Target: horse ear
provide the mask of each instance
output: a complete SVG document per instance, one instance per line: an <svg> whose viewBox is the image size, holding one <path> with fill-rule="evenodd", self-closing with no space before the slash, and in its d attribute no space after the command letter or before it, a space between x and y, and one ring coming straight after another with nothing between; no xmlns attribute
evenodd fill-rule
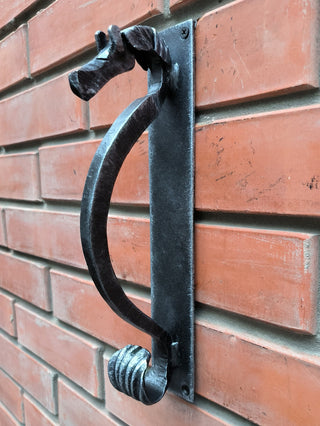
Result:
<svg viewBox="0 0 320 426"><path fill-rule="evenodd" d="M95 40L98 53L102 50L107 46L107 38L106 34L102 31L97 31L95 34Z"/></svg>
<svg viewBox="0 0 320 426"><path fill-rule="evenodd" d="M109 41L110 39L111 45L111 50L116 50L119 52L124 52L125 48L123 42L121 34L120 29L119 27L115 25L111 25L108 29Z"/></svg>

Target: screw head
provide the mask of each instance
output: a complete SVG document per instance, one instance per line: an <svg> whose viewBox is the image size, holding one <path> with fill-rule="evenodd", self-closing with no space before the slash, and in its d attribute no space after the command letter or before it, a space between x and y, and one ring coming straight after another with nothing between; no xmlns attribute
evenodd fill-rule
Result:
<svg viewBox="0 0 320 426"><path fill-rule="evenodd" d="M182 27L180 31L181 38L183 39L187 39L189 35L189 28L187 27Z"/></svg>
<svg viewBox="0 0 320 426"><path fill-rule="evenodd" d="M188 397L190 393L190 390L188 386L186 385L184 385L181 387L182 393L185 397Z"/></svg>

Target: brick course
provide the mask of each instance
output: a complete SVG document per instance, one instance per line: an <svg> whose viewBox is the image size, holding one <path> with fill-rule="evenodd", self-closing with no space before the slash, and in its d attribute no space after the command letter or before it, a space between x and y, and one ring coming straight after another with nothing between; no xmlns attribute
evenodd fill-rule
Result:
<svg viewBox="0 0 320 426"><path fill-rule="evenodd" d="M115 4L113 1L97 0L92 3L84 0L77 0L72 2L65 0L58 0L29 21L29 27L30 53L31 71L33 74L37 73L51 66L59 63L92 46L94 42L94 33L98 30L107 31L108 26L116 23L119 27L128 26L160 13L162 6L162 0L139 0L138 2L121 0ZM50 49L48 49L44 40L39 39L39 34L44 34L48 43L50 43ZM59 20L55 19L57 15L61 18Z"/></svg>
<svg viewBox="0 0 320 426"><path fill-rule="evenodd" d="M61 326L52 323L44 318L17 304L16 308L18 335L18 339L21 344L33 352L83 387L95 396L100 396L99 382L97 370L98 357L100 349L98 345L79 337L72 333L65 330Z"/></svg>
<svg viewBox="0 0 320 426"><path fill-rule="evenodd" d="M0 420L2 425L5 426L19 426L19 423L10 412L4 405L0 403Z"/></svg>
<svg viewBox="0 0 320 426"><path fill-rule="evenodd" d="M49 368L42 364L33 357L24 351L18 346L6 337L0 335L0 342L2 350L0 352L0 360L2 368L9 375L53 414L56 410L55 406L54 387L55 373Z"/></svg>
<svg viewBox="0 0 320 426"><path fill-rule="evenodd" d="M38 407L30 397L24 394L23 399L24 408L25 416L25 421L26 425L55 426L59 424L50 419L46 413Z"/></svg>
<svg viewBox="0 0 320 426"><path fill-rule="evenodd" d="M311 0L304 2L297 0L284 0L280 3L276 0L263 0L259 2L252 0L237 0L205 15L199 20L196 33L196 88L196 105L202 109L215 105L233 104L242 101L274 96L281 94L309 89L319 86L316 33L317 29L317 0Z"/></svg>
<svg viewBox="0 0 320 426"><path fill-rule="evenodd" d="M5 146L17 143L22 143L27 141L61 134L72 133L77 131L86 129L87 125L84 113L84 103L73 95L68 86L67 76L62 76L48 82L13 96L5 99L0 102L0 126L2 130L0 137L0 144Z"/></svg>
<svg viewBox="0 0 320 426"><path fill-rule="evenodd" d="M7 253L0 252L0 262L2 266L2 272L0 276L0 283L1 287L29 302L45 310L50 310L50 304L48 274L47 267L40 263L22 259Z"/></svg>
<svg viewBox="0 0 320 426"><path fill-rule="evenodd" d="M7 24L11 22L18 16L23 12L27 10L32 4L36 2L36 0L9 0L11 1L1 2L0 7L0 28Z"/></svg>
<svg viewBox="0 0 320 426"><path fill-rule="evenodd" d="M10 377L0 370L0 390L2 401L9 410L19 421L23 422L22 399L22 390Z"/></svg>
<svg viewBox="0 0 320 426"><path fill-rule="evenodd" d="M0 60L2 69L0 76L0 89L3 90L8 88L11 86L28 78L29 74L26 48L27 44L26 38L27 38L27 25L23 25L3 40L0 44Z"/></svg>
<svg viewBox="0 0 320 426"><path fill-rule="evenodd" d="M35 153L26 153L22 154L6 155L0 156L0 197L3 198L16 199L32 201L37 201L40 197L40 185L38 161L38 155Z"/></svg>

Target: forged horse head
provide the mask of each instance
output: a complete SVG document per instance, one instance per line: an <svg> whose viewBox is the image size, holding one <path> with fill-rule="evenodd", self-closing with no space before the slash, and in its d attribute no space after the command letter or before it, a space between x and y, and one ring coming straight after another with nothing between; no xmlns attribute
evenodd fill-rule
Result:
<svg viewBox="0 0 320 426"><path fill-rule="evenodd" d="M98 55L92 60L76 71L69 73L69 81L71 89L77 96L86 101L90 100L110 79L117 75L130 70L135 66L135 59L134 54L130 52L123 39L120 29L115 24L108 28L109 40L104 32L98 31L95 35L96 44L98 51Z"/></svg>
<svg viewBox="0 0 320 426"><path fill-rule="evenodd" d="M146 26L134 26L121 31L115 24L108 28L109 39L103 31L98 31L95 36L98 54L95 58L83 66L79 70L69 73L69 82L72 90L77 96L86 101L90 99L112 78L133 68L136 60L144 70L161 68L169 71L171 68L171 61L169 51L166 45L158 36L156 32L153 28Z"/></svg>

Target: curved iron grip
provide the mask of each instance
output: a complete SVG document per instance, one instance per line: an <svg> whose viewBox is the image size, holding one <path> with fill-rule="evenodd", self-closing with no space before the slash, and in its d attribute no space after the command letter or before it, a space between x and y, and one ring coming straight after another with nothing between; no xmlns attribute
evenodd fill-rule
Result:
<svg viewBox="0 0 320 426"><path fill-rule="evenodd" d="M91 277L102 297L119 316L156 339L163 349L164 356L153 360L152 368L148 368L150 353L145 349L137 346L129 345L115 353L109 361L108 370L110 381L116 389L146 404L152 404L160 400L166 391L172 358L172 352L176 346L171 336L151 318L139 310L127 297L118 282L111 263L106 232L106 224L113 187L123 162L138 138L158 115L165 98L177 74L177 69L172 67L168 49L152 27L136 26L122 31L116 26L110 26L109 31L109 42L103 32L96 33L96 42L98 49L98 54L94 59L77 71L72 72L68 77L72 91L82 99L89 100L105 84L114 76L132 69L136 60L145 70L150 69L153 82L147 95L134 101L116 120L103 139L92 161L85 184L81 206L80 224L82 247Z"/></svg>

